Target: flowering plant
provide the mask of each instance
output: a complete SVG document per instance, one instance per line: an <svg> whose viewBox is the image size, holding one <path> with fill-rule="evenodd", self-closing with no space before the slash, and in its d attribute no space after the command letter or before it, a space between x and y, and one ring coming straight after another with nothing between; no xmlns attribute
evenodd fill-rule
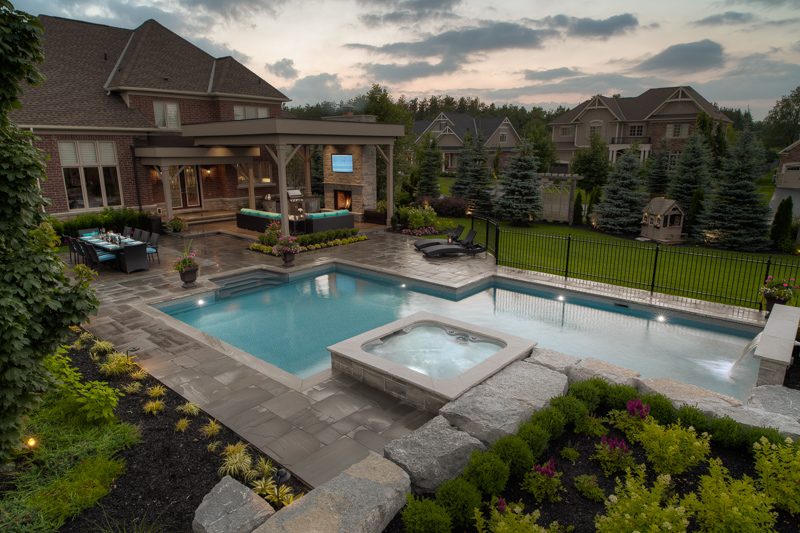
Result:
<svg viewBox="0 0 800 533"><path fill-rule="evenodd" d="M525 490L533 495L537 502L542 502L545 498L552 503L563 500L559 493L565 490L562 485L560 479L563 473L555 471L554 459L551 457L549 463L545 463L541 466L535 465L532 471L527 473L521 486Z"/></svg>
<svg viewBox="0 0 800 533"><path fill-rule="evenodd" d="M800 290L797 286L794 286L795 279L791 278L787 281L783 279L779 281L771 276L769 276L765 281L764 285L758 290L765 298L768 297L784 300L790 300L798 295L798 290Z"/></svg>
<svg viewBox="0 0 800 533"><path fill-rule="evenodd" d="M290 236L283 236L279 238L278 243L273 246L272 249L273 253L280 256L286 253L292 253L296 254L301 252L301 247L297 243L296 237Z"/></svg>
<svg viewBox="0 0 800 533"><path fill-rule="evenodd" d="M188 228L188 223L186 220L179 217L172 216L168 218L166 225L169 230L179 232Z"/></svg>
<svg viewBox="0 0 800 533"><path fill-rule="evenodd" d="M180 273L186 272L185 270L193 268L200 268L195 258L196 254L191 251L191 242L184 247L184 251L182 255L175 259L172 265L172 269Z"/></svg>
<svg viewBox="0 0 800 533"><path fill-rule="evenodd" d="M596 453L591 458L599 460L606 476L609 476L614 473L634 466L634 461L630 451L623 439L608 439L604 435L601 440L601 444L595 446Z"/></svg>
<svg viewBox="0 0 800 533"><path fill-rule="evenodd" d="M429 226L427 227L422 227L415 229L403 229L401 234L407 235L420 236L433 235L437 235L441 233L433 226Z"/></svg>

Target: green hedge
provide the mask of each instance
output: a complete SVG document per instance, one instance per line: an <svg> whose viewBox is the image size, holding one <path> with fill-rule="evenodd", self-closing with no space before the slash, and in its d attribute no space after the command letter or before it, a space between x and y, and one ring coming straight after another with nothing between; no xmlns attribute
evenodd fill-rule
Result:
<svg viewBox="0 0 800 533"><path fill-rule="evenodd" d="M359 232L358 228L350 228L346 229L339 229L297 236L297 244L302 247L325 242L333 241L337 239L342 239L354 236ZM267 246L274 246L278 241L278 237L271 235L265 234L259 236L260 243Z"/></svg>
<svg viewBox="0 0 800 533"><path fill-rule="evenodd" d="M125 226L149 230L150 224L149 217L153 215L149 211L138 212L131 208L125 207L119 209L107 208L100 212L87 213L81 214L72 219L64 221L50 220L55 232L60 235L68 235L74 238L78 236L78 230L89 228L104 228L108 231L121 233Z"/></svg>

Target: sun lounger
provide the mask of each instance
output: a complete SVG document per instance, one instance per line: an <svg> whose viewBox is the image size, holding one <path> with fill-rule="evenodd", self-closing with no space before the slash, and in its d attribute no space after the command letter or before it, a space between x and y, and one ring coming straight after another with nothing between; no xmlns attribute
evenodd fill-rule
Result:
<svg viewBox="0 0 800 533"><path fill-rule="evenodd" d="M467 245L471 244L476 234L475 230L470 230L463 240L459 241L456 240L461 234L465 228L463 226L459 225L454 232L448 235L449 239L423 239L414 243L414 246L419 250L433 246L440 245L450 244L458 242L466 246Z"/></svg>
<svg viewBox="0 0 800 533"><path fill-rule="evenodd" d="M463 254L474 255L480 253L486 252L486 247L478 244L471 244L466 246L456 243L450 243L431 247L423 248L422 251L427 257L434 257L453 254Z"/></svg>

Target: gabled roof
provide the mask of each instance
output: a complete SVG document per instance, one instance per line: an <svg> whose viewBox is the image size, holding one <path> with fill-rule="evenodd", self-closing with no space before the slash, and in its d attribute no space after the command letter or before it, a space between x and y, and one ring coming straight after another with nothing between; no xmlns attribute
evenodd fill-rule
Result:
<svg viewBox="0 0 800 533"><path fill-rule="evenodd" d="M681 86L649 89L637 97L626 97L612 98L599 95L580 104L563 115L548 123L554 125L568 124L576 121L590 104L597 98L608 107L611 112L617 116L618 120L626 122L636 122L646 120L669 100L680 92L686 97L690 99L715 119L727 122L733 122L690 86Z"/></svg>
<svg viewBox="0 0 800 533"><path fill-rule="evenodd" d="M785 148L778 152L778 155L789 155L789 152L796 147L800 145L800 140L798 140Z"/></svg>
<svg viewBox="0 0 800 533"><path fill-rule="evenodd" d="M209 96L232 95L290 101L286 96L231 57L216 59L155 21L150 19L134 30L125 29L55 17L40 15L39 19L45 27L44 61L39 70L47 77L43 86L23 88L22 109L14 112L10 118L22 125L39 125L120 128L155 128L138 110L129 109L115 91L128 90L186 93Z"/></svg>
<svg viewBox="0 0 800 533"><path fill-rule="evenodd" d="M663 197L654 197L650 201L643 211L651 215L663 215L667 214L676 208L683 214L685 215L685 211L679 205L676 200L671 199L667 199Z"/></svg>
<svg viewBox="0 0 800 533"><path fill-rule="evenodd" d="M455 134L458 138L463 140L468 132L473 136L477 130L481 130L487 139L505 122L507 122L507 117L482 117L474 118L467 114L443 112L438 115L436 119L427 121L415 121L413 131L417 139L427 132L434 134L440 134L438 130L434 131L430 131L430 127L434 124L444 121L448 122L449 133ZM513 128L509 121L508 126Z"/></svg>

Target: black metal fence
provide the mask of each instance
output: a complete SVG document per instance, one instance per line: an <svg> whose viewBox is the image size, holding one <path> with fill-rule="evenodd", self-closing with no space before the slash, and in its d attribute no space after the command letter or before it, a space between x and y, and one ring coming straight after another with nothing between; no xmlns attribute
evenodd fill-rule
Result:
<svg viewBox="0 0 800 533"><path fill-rule="evenodd" d="M624 242L559 235L545 235L514 228L502 227L492 218L472 216L472 226L477 232L476 242L484 244L495 257L497 264L553 274L569 278L575 278L646 290L652 293L662 293L740 306L760 308L762 301L759 290L766 278L771 275L778 279L797 279L800 274L800 260L783 256L774 261L772 256L729 252L637 242Z"/></svg>

